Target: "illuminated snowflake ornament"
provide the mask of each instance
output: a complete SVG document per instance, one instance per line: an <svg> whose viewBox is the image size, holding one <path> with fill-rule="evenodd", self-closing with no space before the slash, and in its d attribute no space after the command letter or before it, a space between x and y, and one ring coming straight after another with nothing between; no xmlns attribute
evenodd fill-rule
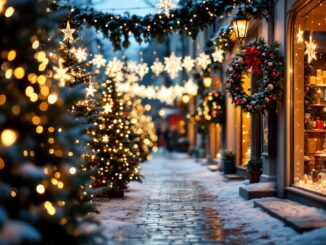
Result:
<svg viewBox="0 0 326 245"><path fill-rule="evenodd" d="M166 57L164 58L165 64L165 71L169 74L172 79L174 79L179 76L178 75L179 71L183 70L182 69L182 63L181 58L176 56L174 52L172 52L170 56L171 57Z"/></svg>
<svg viewBox="0 0 326 245"><path fill-rule="evenodd" d="M194 68L194 64L195 62L190 56L186 56L183 60L183 64L182 65L187 72L189 72Z"/></svg>
<svg viewBox="0 0 326 245"><path fill-rule="evenodd" d="M108 63L108 65L106 67L106 74L110 76L114 75L122 70L123 66L123 63L115 57Z"/></svg>
<svg viewBox="0 0 326 245"><path fill-rule="evenodd" d="M62 59L60 59L58 65L59 66L54 66L53 69L55 72L53 78L59 81L61 83L58 85L63 86L64 86L66 82L67 80L68 82L71 78L71 76L67 73L69 70L69 68L64 68L62 64L63 63Z"/></svg>
<svg viewBox="0 0 326 245"><path fill-rule="evenodd" d="M127 70L132 73L136 73L138 68L138 66L136 62L134 61L128 61L127 64Z"/></svg>
<svg viewBox="0 0 326 245"><path fill-rule="evenodd" d="M87 55L86 48L80 48L76 49L72 49L72 52L75 56L78 61L78 62L82 62L87 60Z"/></svg>
<svg viewBox="0 0 326 245"><path fill-rule="evenodd" d="M224 55L223 57L224 52L223 50L216 48L214 52L213 51L212 55L214 62L217 62L222 63L224 59Z"/></svg>
<svg viewBox="0 0 326 245"><path fill-rule="evenodd" d="M106 58L105 60L103 56L104 55L98 54L97 55L96 54L92 60L92 62L98 69L105 66L106 62Z"/></svg>
<svg viewBox="0 0 326 245"><path fill-rule="evenodd" d="M159 76L164 70L164 66L162 62L161 63L157 57L155 60L155 61L151 67L152 72L157 76Z"/></svg>
<svg viewBox="0 0 326 245"><path fill-rule="evenodd" d="M69 40L67 41L72 42L74 41L73 34L76 30L75 29L71 29L69 20L66 25L66 28L65 29L61 29L61 32L65 33L64 34L64 39L63 41Z"/></svg>
<svg viewBox="0 0 326 245"><path fill-rule="evenodd" d="M317 60L316 54L316 50L317 46L316 42L313 40L312 35L310 35L309 40L309 42L305 41L305 45L306 49L304 54L307 55L308 61L308 63L310 63L314 60Z"/></svg>
<svg viewBox="0 0 326 245"><path fill-rule="evenodd" d="M204 70L206 69L209 64L211 64L211 60L209 56L209 55L206 54L202 52L197 58L196 61L198 66Z"/></svg>
<svg viewBox="0 0 326 245"><path fill-rule="evenodd" d="M304 30L303 32L299 26L298 34L297 32L296 38L297 36L297 41L298 43L302 43L303 42L303 38Z"/></svg>
<svg viewBox="0 0 326 245"><path fill-rule="evenodd" d="M149 71L148 65L145 63L140 63L138 66L137 72L141 80L142 78L143 80L143 78Z"/></svg>
<svg viewBox="0 0 326 245"><path fill-rule="evenodd" d="M124 81L124 75L122 71L120 71L115 73L114 72L114 76L113 80L116 82L120 82Z"/></svg>
<svg viewBox="0 0 326 245"><path fill-rule="evenodd" d="M157 9L158 7L159 13L163 13L167 16L171 15L170 14L170 11L176 7L176 6L173 2L173 0L160 0L160 1L156 6Z"/></svg>
<svg viewBox="0 0 326 245"><path fill-rule="evenodd" d="M139 77L134 73L130 73L128 74L129 73L125 74L126 79L126 83L127 82L131 84L135 83L139 81Z"/></svg>

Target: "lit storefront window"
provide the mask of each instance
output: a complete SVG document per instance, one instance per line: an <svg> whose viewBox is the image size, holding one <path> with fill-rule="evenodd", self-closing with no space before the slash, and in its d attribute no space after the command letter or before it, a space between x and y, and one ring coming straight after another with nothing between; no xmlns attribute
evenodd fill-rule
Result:
<svg viewBox="0 0 326 245"><path fill-rule="evenodd" d="M293 143L294 165L294 185L298 187L321 193L326 194L326 13L326 5L317 1L311 1L311 3L300 9L296 16L293 38L293 92L294 96L293 100L294 120L293 118L294 129L293 133L294 137Z"/></svg>
<svg viewBox="0 0 326 245"><path fill-rule="evenodd" d="M250 113L249 113L242 111L239 107L237 122L238 125L240 125L238 133L239 142L238 147L240 154L237 159L239 165L243 167L246 167L248 160L250 160L251 153L250 142L251 144L250 132L251 122L251 118ZM248 76L244 76L243 79L243 85L244 91L246 91L249 95L250 93L250 77Z"/></svg>

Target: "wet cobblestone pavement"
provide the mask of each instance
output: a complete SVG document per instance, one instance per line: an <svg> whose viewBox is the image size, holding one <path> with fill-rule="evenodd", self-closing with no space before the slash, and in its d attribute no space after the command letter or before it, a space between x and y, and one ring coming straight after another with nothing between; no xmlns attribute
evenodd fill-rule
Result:
<svg viewBox="0 0 326 245"><path fill-rule="evenodd" d="M216 207L212 207L211 203L216 198L207 193L204 187L200 186L198 182L188 178L178 166L183 161L163 158L155 162L156 166L145 174L145 180L143 184L148 191L145 198L140 200L131 207L124 207L120 209L129 209L117 219L122 223L117 229L110 230L106 234L109 238L108 244L128 244L132 245L137 244L153 245L166 244L243 244L236 238L239 231L223 229L221 223ZM101 213L105 216L110 216L110 211ZM120 203L123 205L123 198ZM118 210L119 205L116 204Z"/></svg>

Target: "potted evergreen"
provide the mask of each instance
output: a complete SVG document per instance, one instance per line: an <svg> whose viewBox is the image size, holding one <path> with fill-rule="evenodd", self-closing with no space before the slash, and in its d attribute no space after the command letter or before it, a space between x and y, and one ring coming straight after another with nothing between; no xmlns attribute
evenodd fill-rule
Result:
<svg viewBox="0 0 326 245"><path fill-rule="evenodd" d="M252 159L248 161L247 168L248 178L250 183L258 183L260 178L260 176L262 173L262 160L258 158L254 159Z"/></svg>
<svg viewBox="0 0 326 245"><path fill-rule="evenodd" d="M227 151L229 152L225 152L223 158L224 170L224 174L234 174L236 173L235 160L235 154L231 151Z"/></svg>

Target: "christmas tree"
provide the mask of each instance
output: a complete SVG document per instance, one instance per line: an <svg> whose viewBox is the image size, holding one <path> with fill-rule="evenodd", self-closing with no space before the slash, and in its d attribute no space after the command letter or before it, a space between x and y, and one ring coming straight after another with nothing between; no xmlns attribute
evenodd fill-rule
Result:
<svg viewBox="0 0 326 245"><path fill-rule="evenodd" d="M102 84L101 107L98 120L96 123L97 128L89 132L92 138L89 144L94 154L89 154L90 159L88 168L91 169L96 168L97 170L94 187L103 187L111 197L122 196L124 191L130 181L142 181L139 172L140 169L137 165L138 162L132 150L132 142L130 139L131 132L130 123L128 119L128 114L124 109L122 94L116 90L116 85L112 78Z"/></svg>
<svg viewBox="0 0 326 245"><path fill-rule="evenodd" d="M0 244L72 244L95 243L95 231L92 227L93 222L90 218L82 217L95 210L88 195L81 190L80 186L88 182L90 173L86 171L79 171L81 149L75 142L81 132L80 123L66 110L76 103L77 96L73 96L57 86L47 74L49 58L43 44L48 39L47 30L54 21L52 17L57 16L46 10L47 1L37 1L22 0L18 1L0 1L0 18L1 74L0 81L1 85L0 96L1 111L0 130L1 145L0 152Z"/></svg>
<svg viewBox="0 0 326 245"><path fill-rule="evenodd" d="M151 159L151 155L150 155L152 151L157 151L157 142L158 138L156 134L155 125L153 122L151 117L144 114L145 112L144 106L142 104L140 99L134 99L132 105L132 109L129 118L130 118L132 131L134 132L133 143L133 148L137 157L140 162L144 162Z"/></svg>

